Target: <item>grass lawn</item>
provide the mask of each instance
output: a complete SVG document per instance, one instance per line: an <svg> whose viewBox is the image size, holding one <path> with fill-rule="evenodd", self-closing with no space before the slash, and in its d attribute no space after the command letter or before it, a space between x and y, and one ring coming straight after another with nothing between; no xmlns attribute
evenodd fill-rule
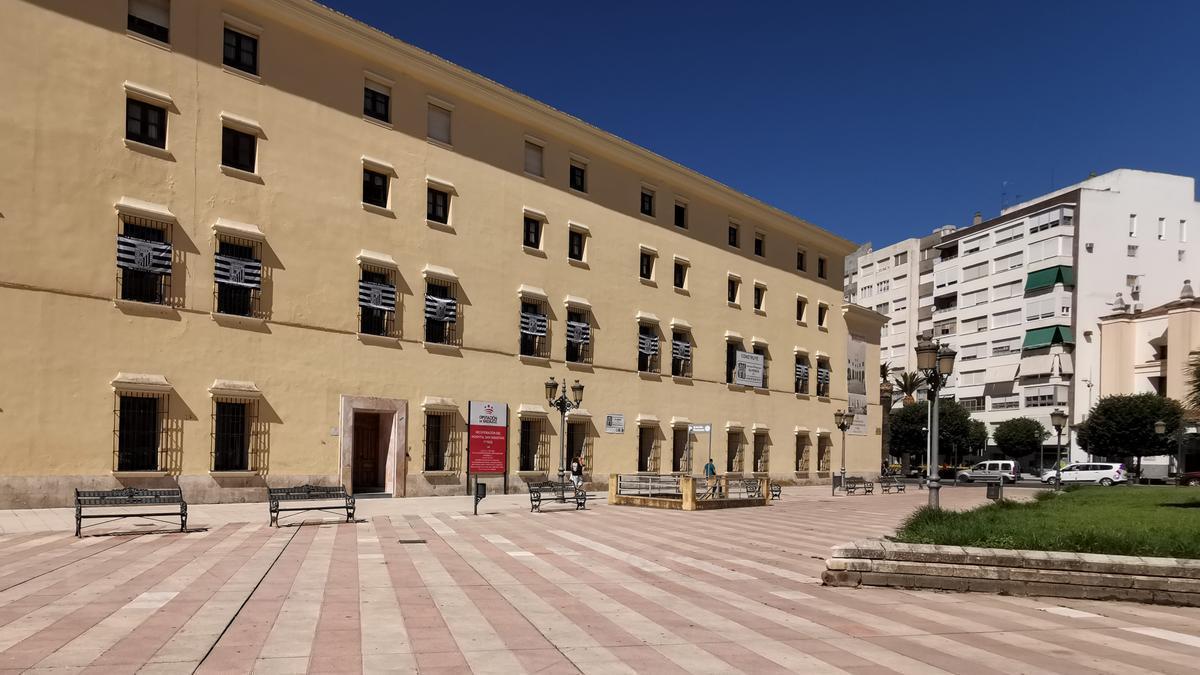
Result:
<svg viewBox="0 0 1200 675"><path fill-rule="evenodd" d="M1171 487L1082 487L1069 489L1062 493L1042 492L1031 502L1002 501L967 511L937 511L922 508L908 518L895 536L896 541L913 543L1163 557L1200 558L1200 489Z"/></svg>

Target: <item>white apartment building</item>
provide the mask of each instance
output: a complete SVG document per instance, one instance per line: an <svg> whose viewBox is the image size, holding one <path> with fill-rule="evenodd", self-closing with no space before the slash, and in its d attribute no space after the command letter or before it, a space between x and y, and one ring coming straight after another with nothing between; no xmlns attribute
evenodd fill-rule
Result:
<svg viewBox="0 0 1200 675"><path fill-rule="evenodd" d="M1072 425L1083 420L1100 394L1099 317L1111 314L1118 294L1135 308L1151 307L1175 298L1184 279L1196 276L1196 244L1189 241L1188 227L1200 219L1193 178L1122 168L1008 208L1000 216L948 234L942 240L929 285L922 283L917 333L928 331L958 351L955 373L943 395L954 397L993 430L999 422L1018 415L1036 419L1053 432L1048 416L1056 407L1067 410ZM1085 458L1068 428L1062 435L1074 461ZM1053 436L1046 443L1048 465L1055 443Z"/></svg>

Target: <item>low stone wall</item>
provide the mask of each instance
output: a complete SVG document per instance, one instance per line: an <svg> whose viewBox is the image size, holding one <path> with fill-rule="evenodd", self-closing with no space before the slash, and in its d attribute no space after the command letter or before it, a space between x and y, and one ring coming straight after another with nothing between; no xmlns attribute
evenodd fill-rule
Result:
<svg viewBox="0 0 1200 675"><path fill-rule="evenodd" d="M881 586L1109 600L1120 600L1200 607L1200 560L982 548L898 543L878 540L863 540L835 547L823 573L823 583L832 586Z"/></svg>

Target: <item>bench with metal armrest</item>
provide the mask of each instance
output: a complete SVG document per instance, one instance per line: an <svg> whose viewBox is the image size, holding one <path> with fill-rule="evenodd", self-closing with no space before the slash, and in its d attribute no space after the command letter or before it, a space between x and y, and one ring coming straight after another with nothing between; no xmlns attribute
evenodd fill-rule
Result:
<svg viewBox="0 0 1200 675"><path fill-rule="evenodd" d="M75 518L76 524L75 535L81 538L82 520L89 518L105 518L109 519L150 517L157 516L171 516L180 518L180 532L186 531L187 515L187 505L179 488L144 489L139 487L113 490L75 490ZM109 511L102 513L84 513L85 510L100 508L127 507L164 507L171 506L171 510L147 511Z"/></svg>
<svg viewBox="0 0 1200 675"><path fill-rule="evenodd" d="M355 497L347 492L343 486L325 486L303 485L294 487L268 488L268 498L270 525L278 526L279 514L285 512L322 511L329 512L339 512L345 510L347 523L354 522L355 506ZM337 504L282 506L282 504L292 504L297 502L335 502Z"/></svg>

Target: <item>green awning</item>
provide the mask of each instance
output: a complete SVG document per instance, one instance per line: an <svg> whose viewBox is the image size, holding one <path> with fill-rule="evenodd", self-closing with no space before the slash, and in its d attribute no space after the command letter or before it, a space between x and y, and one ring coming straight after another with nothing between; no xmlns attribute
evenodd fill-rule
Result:
<svg viewBox="0 0 1200 675"><path fill-rule="evenodd" d="M1075 286L1075 279L1073 267L1069 266L1057 266L1028 273L1024 291L1029 292L1053 287L1060 282L1065 286Z"/></svg>
<svg viewBox="0 0 1200 675"><path fill-rule="evenodd" d="M1053 344L1074 344L1075 340L1072 329L1068 326L1051 326L1047 327L1027 330L1022 347L1023 351L1049 346Z"/></svg>

